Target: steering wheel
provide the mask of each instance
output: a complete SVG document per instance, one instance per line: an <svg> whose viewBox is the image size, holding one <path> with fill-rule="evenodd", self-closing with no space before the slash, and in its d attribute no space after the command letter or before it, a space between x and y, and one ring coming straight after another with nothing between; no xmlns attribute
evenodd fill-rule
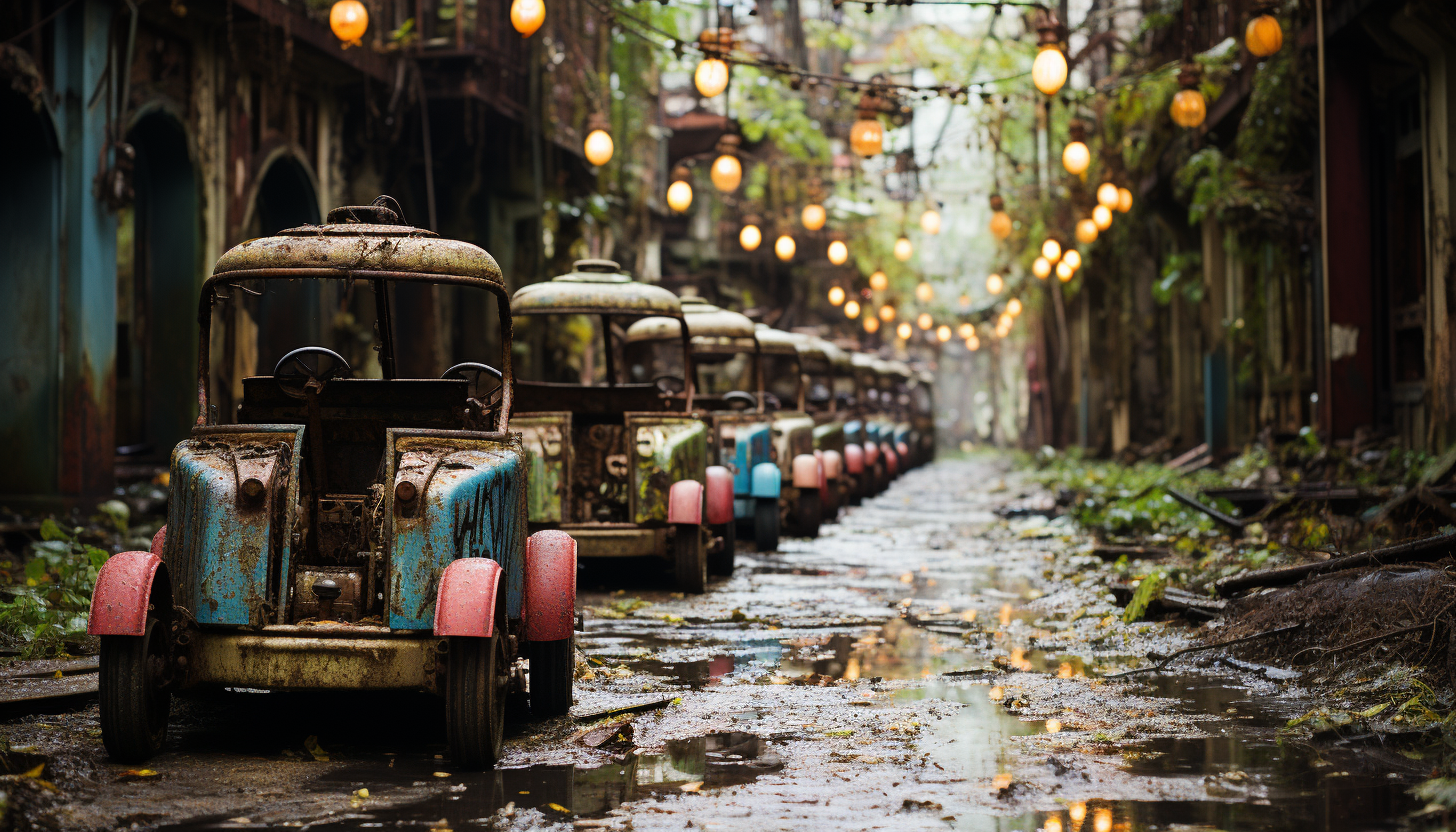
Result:
<svg viewBox="0 0 1456 832"><path fill-rule="evenodd" d="M762 395L766 410L775 411L782 409L782 402L775 394L765 391Z"/></svg>
<svg viewBox="0 0 1456 832"><path fill-rule="evenodd" d="M746 410L755 408L757 405L757 398L752 394L747 392L735 390L728 393L723 396L724 403L731 406L738 405L742 406L732 407L735 410Z"/></svg>
<svg viewBox="0 0 1456 832"><path fill-rule="evenodd" d="M493 408L500 400L503 387L503 374L500 370L479 362L462 362L450 367L441 375L442 379L461 379L467 381L469 397L481 403L484 409ZM493 378L498 382L495 388L489 391L484 390L482 382L487 377Z"/></svg>
<svg viewBox="0 0 1456 832"><path fill-rule="evenodd" d="M663 375L655 378L652 383L661 393L669 395L685 392L686 384L683 378L670 375Z"/></svg>
<svg viewBox="0 0 1456 832"><path fill-rule="evenodd" d="M330 379L350 376L352 369L348 362L339 354L326 348L317 346L306 346L291 351L282 357L275 366L273 377L282 392L291 397L301 399L306 398L309 382L316 382L320 389ZM306 360L310 356L314 357L312 361Z"/></svg>

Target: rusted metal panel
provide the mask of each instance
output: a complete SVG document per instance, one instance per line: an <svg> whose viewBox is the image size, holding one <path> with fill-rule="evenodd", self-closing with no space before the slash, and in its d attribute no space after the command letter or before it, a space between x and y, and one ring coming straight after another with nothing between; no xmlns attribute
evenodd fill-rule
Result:
<svg viewBox="0 0 1456 832"><path fill-rule="evenodd" d="M501 573L500 563L487 558L458 558L446 566L439 581L433 629L435 635L489 638L494 634L496 609Z"/></svg>
<svg viewBox="0 0 1456 832"><path fill-rule="evenodd" d="M526 565L525 634L529 641L553 641L571 638L574 629L578 543L567 533L559 530L546 530L532 534L527 543Z"/></svg>
<svg viewBox="0 0 1456 832"><path fill-rule="evenodd" d="M578 542L578 557L620 557L661 555L667 552L667 527L645 528L595 528L588 526L571 526L565 530Z"/></svg>
<svg viewBox="0 0 1456 832"><path fill-rule="evenodd" d="M682 312L679 298L667 289L634 281L614 262L602 260L584 260L575 262L573 272L556 277L552 280L523 287L512 297L512 309L515 314L593 314L616 315L662 315L681 319Z"/></svg>
<svg viewBox="0 0 1456 832"><path fill-rule="evenodd" d="M521 434L523 446L529 455L528 486L527 490L528 518L531 523L563 523L570 517L572 430L571 412L549 412L513 417L510 427Z"/></svg>
<svg viewBox="0 0 1456 832"><path fill-rule="evenodd" d="M280 232L278 236L250 240L229 250L216 263L214 275L257 270L288 269L324 269L360 271L401 272L412 274L436 274L475 278L502 285L502 274L496 262L484 249L462 241L439 238L431 232L404 226L385 226L348 223L336 223L330 225L301 227Z"/></svg>
<svg viewBox="0 0 1456 832"><path fill-rule="evenodd" d="M456 432L389 430L387 441L391 487L386 490L387 513L393 520L388 586L388 622L394 630L432 630L439 579L447 565L459 557L490 557L503 567L508 617L519 618L522 607L523 562L526 533L526 453L517 440L503 436L477 438ZM417 466L427 457L434 461L430 474L418 485L413 507L400 503L395 493L399 482L413 478L405 457L409 456Z"/></svg>
<svg viewBox="0 0 1456 832"><path fill-rule="evenodd" d="M786 481L792 477L792 463L795 457L804 454L812 454L814 447L813 433L814 427L813 419L803 412L780 412L772 423L773 442L778 466Z"/></svg>
<svg viewBox="0 0 1456 832"><path fill-rule="evenodd" d="M91 603L87 632L92 635L129 635L138 636L144 634L147 614L154 577L163 562L152 552L133 551L116 554L107 560L98 575Z"/></svg>
<svg viewBox="0 0 1456 832"><path fill-rule="evenodd" d="M706 477L708 428L704 422L690 416L667 416L660 414L626 414L626 423L630 445L632 480L633 518L636 523L666 523L668 516L668 493L672 483L687 479L704 482Z"/></svg>
<svg viewBox="0 0 1456 832"><path fill-rule="evenodd" d="M173 580L174 602L192 613L198 623L261 627L279 615L291 554L292 507L297 505L297 473L293 463L301 456L304 427L295 425L256 425L230 429L199 429L173 451L171 467L171 495L163 556ZM242 486L252 478L263 486L256 496L249 497Z"/></svg>
<svg viewBox="0 0 1456 832"><path fill-rule="evenodd" d="M427 689L433 688L435 660L441 639L432 638L348 637L314 637L303 635L238 634L204 630L193 634L187 685L211 684L280 690L299 689L350 689L354 690Z"/></svg>

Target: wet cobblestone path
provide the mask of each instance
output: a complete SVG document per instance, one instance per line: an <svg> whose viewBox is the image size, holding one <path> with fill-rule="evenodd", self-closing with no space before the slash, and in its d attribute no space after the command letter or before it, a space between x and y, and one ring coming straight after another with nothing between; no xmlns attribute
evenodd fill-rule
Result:
<svg viewBox="0 0 1456 832"><path fill-rule="evenodd" d="M592 565L583 575L579 605L586 611L574 718L516 727L498 772L454 773L443 760L437 710L416 700L244 695L197 708L183 723L174 750L155 760L156 776L129 776L95 754L57 815L75 828L125 825L127 806L140 807L132 822L169 828L306 828L911 829L1026 830L1108 832L1149 828L1380 829L1414 806L1404 791L1421 773L1395 750L1308 748L1280 740L1276 729L1310 707L1285 681L1189 673L1106 682L1101 675L1144 663L1146 652L1186 646L1186 627L1122 624L1106 588L1078 573L1092 562L1071 526L1037 516L1005 521L995 509L1038 496L1001 458L945 460L907 474L882 495L848 511L816 540L785 539L777 553L740 552L737 572L696 598L676 595L659 567L622 561ZM66 718L60 730L89 737L95 708ZM44 747L47 735L30 722L23 733ZM329 760L309 759L307 735Z"/></svg>

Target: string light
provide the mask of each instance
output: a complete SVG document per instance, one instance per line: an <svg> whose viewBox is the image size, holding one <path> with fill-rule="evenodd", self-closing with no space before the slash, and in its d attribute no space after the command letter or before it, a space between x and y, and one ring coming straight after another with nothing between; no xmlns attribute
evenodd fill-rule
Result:
<svg viewBox="0 0 1456 832"><path fill-rule="evenodd" d="M1207 105L1202 92L1197 88L1201 77L1201 71L1196 63L1188 63L1183 65L1178 77L1180 89L1175 95L1170 106L1170 114L1174 122L1185 128L1195 128L1202 124L1206 117Z"/></svg>
<svg viewBox="0 0 1456 832"><path fill-rule="evenodd" d="M866 92L861 98L857 108L857 120L852 124L849 138L852 151L859 156L867 158L878 155L883 151L884 129L879 117L880 99Z"/></svg>
<svg viewBox="0 0 1456 832"><path fill-rule="evenodd" d="M958 300L959 306L964 309L970 307L972 300L968 294L962 293Z"/></svg>
<svg viewBox="0 0 1456 832"><path fill-rule="evenodd" d="M679 179L671 184L667 192L667 201L670 208L677 213L686 212L691 205L693 198L693 192L690 184L684 179Z"/></svg>
<svg viewBox="0 0 1456 832"><path fill-rule="evenodd" d="M952 330L950 326L943 324L936 328L936 339L942 343L948 342L952 336Z"/></svg>
<svg viewBox="0 0 1456 832"><path fill-rule="evenodd" d="M1107 206L1099 205L1093 209L1092 216L1092 220L1096 228L1100 231L1105 231L1112 225L1113 219L1112 211Z"/></svg>
<svg viewBox="0 0 1456 832"><path fill-rule="evenodd" d="M1042 43L1033 64L1032 71L1033 82L1037 89L1046 95L1051 96L1056 94L1066 82L1068 74L1068 66L1066 58L1057 42Z"/></svg>
<svg viewBox="0 0 1456 832"><path fill-rule="evenodd" d="M513 28L525 38L531 37L544 23L545 13L544 1L540 0L513 0L510 9L510 18Z"/></svg>
<svg viewBox="0 0 1456 832"><path fill-rule="evenodd" d="M796 244L794 240L791 236L784 234L779 237L775 242L774 249L776 256L782 261L786 262L792 259L796 251Z"/></svg>
<svg viewBox="0 0 1456 832"><path fill-rule="evenodd" d="M885 272L878 270L870 275L869 282L870 288L875 291L884 291L888 286L888 278Z"/></svg>
<svg viewBox="0 0 1456 832"><path fill-rule="evenodd" d="M1126 188L1119 188L1119 202L1116 210L1122 213L1128 213L1133 205L1133 196L1130 190Z"/></svg>
<svg viewBox="0 0 1456 832"><path fill-rule="evenodd" d="M878 311L878 317L886 322L893 320L896 316L897 312L893 305L885 304L880 307Z"/></svg>
<svg viewBox="0 0 1456 832"><path fill-rule="evenodd" d="M992 273L986 279L986 290L992 295L999 295L1004 287L1004 281L1000 274Z"/></svg>
<svg viewBox="0 0 1456 832"><path fill-rule="evenodd" d="M843 288L837 285L831 287L828 291L828 299L831 304L835 306L839 306L845 302L846 294Z"/></svg>
<svg viewBox="0 0 1456 832"><path fill-rule="evenodd" d="M1247 25L1245 35L1245 44L1251 54L1257 57L1269 57L1279 51L1283 42L1283 34L1279 21L1272 15L1266 12L1251 19Z"/></svg>
<svg viewBox="0 0 1456 832"><path fill-rule="evenodd" d="M361 39L368 26L368 9L358 0L337 0L330 9L329 21L331 30L344 48L361 45ZM514 5L512 13L514 17Z"/></svg>
<svg viewBox="0 0 1456 832"><path fill-rule="evenodd" d="M757 249L762 241L762 233L758 226L750 223L745 225L741 230L739 237L740 245L747 251L753 251Z"/></svg>
<svg viewBox="0 0 1456 832"><path fill-rule="evenodd" d="M1110 209L1116 207L1118 200L1118 188L1113 182L1104 182L1098 188L1096 193L1097 203Z"/></svg>
<svg viewBox="0 0 1456 832"><path fill-rule="evenodd" d="M1090 150L1085 142L1086 134L1086 124L1079 119L1074 119L1069 126L1069 131L1070 142L1065 146L1062 156L1062 162L1066 170L1073 175L1079 176L1085 172L1090 165L1091 157Z"/></svg>
<svg viewBox="0 0 1456 832"><path fill-rule="evenodd" d="M863 321L863 327L866 332L872 334L876 333L880 327L880 321L872 317L866 317Z"/></svg>
<svg viewBox="0 0 1456 832"><path fill-rule="evenodd" d="M847 317L853 319L859 317L861 311L861 307L858 301L851 299L846 301L843 307L843 311Z"/></svg>
<svg viewBox="0 0 1456 832"><path fill-rule="evenodd" d="M808 230L813 231L817 231L823 228L827 220L827 214L825 209L822 205L815 203L807 204L802 210L801 215L801 220L804 227Z"/></svg>
<svg viewBox="0 0 1456 832"><path fill-rule="evenodd" d="M922 303L928 303L934 298L934 288L927 282L923 281L917 285L915 292L915 296L918 301Z"/></svg>
<svg viewBox="0 0 1456 832"><path fill-rule="evenodd" d="M729 193L735 191L741 183L743 171L741 163L738 158L730 153L724 153L716 158L710 170L710 177L713 184L720 192Z"/></svg>
<svg viewBox="0 0 1456 832"><path fill-rule="evenodd" d="M591 164L597 167L602 167L610 161L614 154L614 141L605 129L597 128L590 131L584 141L584 155Z"/></svg>
<svg viewBox="0 0 1456 832"><path fill-rule="evenodd" d="M1074 271L1069 264L1064 261L1057 264L1056 269L1056 273L1059 279L1063 282L1067 282L1071 280L1074 274Z"/></svg>
<svg viewBox="0 0 1456 832"><path fill-rule="evenodd" d="M1033 274L1040 279L1045 279L1051 274L1052 268L1051 262L1044 257L1039 256L1034 261L1032 267Z"/></svg>
<svg viewBox="0 0 1456 832"><path fill-rule="evenodd" d="M831 263L835 265L843 265L848 259L848 251L847 246L843 241L835 240L830 242L827 251L827 256Z"/></svg>
<svg viewBox="0 0 1456 832"><path fill-rule="evenodd" d="M1012 297L1007 304L1006 311L1014 317L1019 315L1022 311L1023 307L1021 302L1018 298Z"/></svg>
<svg viewBox="0 0 1456 832"><path fill-rule="evenodd" d="M913 246L910 240L904 236L900 236L894 244L893 252L896 259L902 262L908 261L913 254Z"/></svg>
<svg viewBox="0 0 1456 832"><path fill-rule="evenodd" d="M966 322L959 325L957 329L957 333L961 339L969 341L975 336L975 328L973 324Z"/></svg>
<svg viewBox="0 0 1456 832"><path fill-rule="evenodd" d="M1075 249L1069 249L1063 254L1062 262L1068 265L1074 271L1080 268L1082 261L1079 251Z"/></svg>
<svg viewBox="0 0 1456 832"><path fill-rule="evenodd" d="M940 212L933 208L930 208L923 212L920 218L920 225L923 231L929 235L936 235L940 232L942 225L942 218Z"/></svg>
<svg viewBox="0 0 1456 832"><path fill-rule="evenodd" d="M1056 263L1062 257L1062 250L1058 241L1049 237L1043 244L1041 248L1041 255L1050 263Z"/></svg>
<svg viewBox="0 0 1456 832"><path fill-rule="evenodd" d="M1075 230L1075 236L1078 242L1085 244L1093 243L1098 237L1099 229L1096 223L1093 219L1085 218L1077 222ZM1099 206L1096 207L1106 211L1104 206Z"/></svg>
<svg viewBox="0 0 1456 832"><path fill-rule="evenodd" d="M901 322L896 329L897 336L902 340L909 340L913 334L913 328L909 322Z"/></svg>
<svg viewBox="0 0 1456 832"><path fill-rule="evenodd" d="M916 322L918 327L923 330L929 330L934 324L933 317L928 313L921 313L917 318Z"/></svg>

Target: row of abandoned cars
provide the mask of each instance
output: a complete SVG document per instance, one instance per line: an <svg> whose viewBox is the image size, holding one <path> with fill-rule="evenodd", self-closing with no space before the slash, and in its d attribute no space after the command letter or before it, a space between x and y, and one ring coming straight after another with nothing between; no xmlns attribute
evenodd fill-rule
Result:
<svg viewBox="0 0 1456 832"><path fill-rule="evenodd" d="M632 279L610 261L578 261L571 273L508 293L495 260L480 248L408 226L387 197L371 205L334 209L325 223L246 242L225 253L201 290L197 422L171 456L167 521L147 552L117 553L102 568L91 605L90 632L100 637L100 713L104 745L115 760L135 763L158 753L165 740L172 694L230 688L277 690L425 690L443 697L448 747L457 766L492 766L500 751L508 698L526 701L535 717L564 714L572 703L578 558L609 559L629 569L662 563L681 592L702 592L710 574L732 573L739 534L750 534L760 552L776 549L781 531L812 537L846 505L880 492L896 474L930 459L934 449L930 380L902 364L843 350L818 337L770 329L736 313ZM451 364L439 378L418 371L419 344L441 344L430 309L446 308L477 330L493 319L501 331L471 343L498 345L492 362L482 346L467 356L434 355L433 369Z"/></svg>

